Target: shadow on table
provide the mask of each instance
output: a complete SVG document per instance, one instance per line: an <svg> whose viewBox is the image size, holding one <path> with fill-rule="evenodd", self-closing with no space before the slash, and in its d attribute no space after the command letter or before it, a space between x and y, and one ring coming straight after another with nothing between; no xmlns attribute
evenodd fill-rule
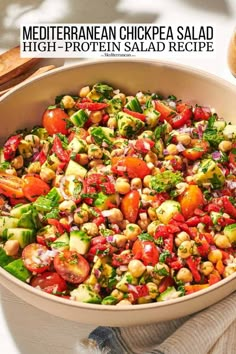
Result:
<svg viewBox="0 0 236 354"><path fill-rule="evenodd" d="M58 318L25 303L10 292L4 288L0 286L1 303L0 308L13 341L15 342L16 350L14 353L25 354L76 354L81 354L79 348L81 339L86 338L88 335L95 327L90 325L84 325L71 321ZM2 348L0 343L0 352L3 354L7 354L1 351ZM1 340L3 346L5 341Z"/></svg>
<svg viewBox="0 0 236 354"><path fill-rule="evenodd" d="M213 0L215 1L209 0L181 0L182 3L186 4L186 8L188 6L194 8L198 8L205 11L218 13L230 17L231 14L230 9L226 0Z"/></svg>
<svg viewBox="0 0 236 354"><path fill-rule="evenodd" d="M13 1L5 0L1 0L0 5L0 31L1 35L0 42L0 47L7 48L14 46L19 42L19 30L20 24L33 23L107 23L118 22L125 23L152 23L158 18L158 14L154 13L147 9L146 11L130 13L118 10L120 0L90 0L89 2L82 0L59 0L55 1L45 0L17 0Z"/></svg>

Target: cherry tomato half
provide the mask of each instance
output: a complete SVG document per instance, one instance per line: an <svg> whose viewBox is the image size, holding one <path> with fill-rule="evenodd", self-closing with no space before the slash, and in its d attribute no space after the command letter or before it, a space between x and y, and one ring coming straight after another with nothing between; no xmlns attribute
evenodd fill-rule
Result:
<svg viewBox="0 0 236 354"><path fill-rule="evenodd" d="M139 205L140 199L140 195L138 191L137 190L133 190L129 192L123 197L123 198L121 202L121 210L123 214L125 219L127 220L131 223L135 223L136 220L138 215Z"/></svg>
<svg viewBox="0 0 236 354"><path fill-rule="evenodd" d="M191 147L187 149L182 152L183 156L189 160L194 161L201 158L207 151L209 147L209 145L207 141L205 141L197 139L192 139L191 143Z"/></svg>
<svg viewBox="0 0 236 354"><path fill-rule="evenodd" d="M189 185L183 194L179 197L179 201L181 206L181 211L186 220L194 215L194 210L201 207L204 203L203 194L200 188L196 185Z"/></svg>
<svg viewBox="0 0 236 354"><path fill-rule="evenodd" d="M55 108L53 109L47 109L44 113L42 119L42 123L43 127L47 130L48 134L51 135L58 133L61 133L66 135L68 134L67 123L68 122L66 122L69 118L66 112L60 108Z"/></svg>
<svg viewBox="0 0 236 354"><path fill-rule="evenodd" d="M55 256L54 261L54 265L55 269L60 276L68 282L78 284L83 282L87 277L90 269L89 264L85 258L75 251L63 250L65 251L61 252Z"/></svg>
<svg viewBox="0 0 236 354"><path fill-rule="evenodd" d="M142 241L138 239L134 242L132 249L132 253L133 253L135 258L138 259L142 260L145 266L150 265L154 266L158 262L159 258L159 252L154 242L150 241Z"/></svg>
<svg viewBox="0 0 236 354"><path fill-rule="evenodd" d="M121 176L123 176L128 175L129 178L133 178L137 177L143 179L146 175L150 174L150 170L147 165L144 161L136 157L130 156L122 157L124 158L117 157L112 158L111 162L112 164L112 172L113 172Z"/></svg>
<svg viewBox="0 0 236 354"><path fill-rule="evenodd" d="M0 193L6 196L6 197L15 198L20 198L24 197L24 194L22 188L23 184L22 179L16 176L10 175L3 173L1 173L0 176Z"/></svg>
<svg viewBox="0 0 236 354"><path fill-rule="evenodd" d="M52 293L61 292L65 291L67 289L67 285L65 281L60 275L55 272L45 272L41 274L38 274L31 279L30 285L34 287L38 287L42 290L48 293Z"/></svg>
<svg viewBox="0 0 236 354"><path fill-rule="evenodd" d="M35 243L34 243L27 245L23 250L22 255L22 259L26 268L30 271L33 272L38 273L42 273L47 270L48 270L52 261L52 259L48 254L47 256L48 249L46 246Z"/></svg>
<svg viewBox="0 0 236 354"><path fill-rule="evenodd" d="M32 202L36 200L40 195L46 195L50 190L50 189L49 185L38 177L31 176L27 176L23 178L23 192L25 197Z"/></svg>

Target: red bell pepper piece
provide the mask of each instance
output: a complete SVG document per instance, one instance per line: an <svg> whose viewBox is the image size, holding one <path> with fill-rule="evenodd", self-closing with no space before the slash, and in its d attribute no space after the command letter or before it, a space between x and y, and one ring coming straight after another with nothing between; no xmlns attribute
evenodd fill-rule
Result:
<svg viewBox="0 0 236 354"><path fill-rule="evenodd" d="M143 297L149 295L149 290L146 284L142 285L135 285L137 286L132 285L128 285L128 289L129 293L131 293L133 296L134 300L139 299L137 298Z"/></svg>
<svg viewBox="0 0 236 354"><path fill-rule="evenodd" d="M208 285L210 284L195 284L193 285L185 285L184 287L186 296L187 295L191 294L193 293L204 289L210 286Z"/></svg>
<svg viewBox="0 0 236 354"><path fill-rule="evenodd" d="M199 257L195 258L192 256L191 256L186 259L186 262L190 270L191 271L195 282L200 282L201 278L201 276L197 268L200 262L201 258Z"/></svg>
<svg viewBox="0 0 236 354"><path fill-rule="evenodd" d="M169 287L173 286L174 284L174 279L170 276L166 276L168 277L164 277L161 281L159 287L159 292L162 293Z"/></svg>
<svg viewBox="0 0 236 354"><path fill-rule="evenodd" d="M162 102L163 101L158 100L156 101L155 102L155 109L161 114L159 120L163 122L165 119L168 123L170 121L172 117L176 115L176 111L174 110L170 107Z"/></svg>
<svg viewBox="0 0 236 354"><path fill-rule="evenodd" d="M183 126L184 125L191 119L192 115L192 110L191 108L187 108L180 113L176 115L175 116L170 118L169 122L174 129L177 129Z"/></svg>
<svg viewBox="0 0 236 354"><path fill-rule="evenodd" d="M87 109L91 111L94 111L101 110L109 106L110 105L106 103L96 102L78 102L77 104L76 102L76 107L80 109Z"/></svg>
<svg viewBox="0 0 236 354"><path fill-rule="evenodd" d="M199 106L197 106L194 111L194 119L195 121L208 120L210 118L211 114L210 109L209 111Z"/></svg>
<svg viewBox="0 0 236 354"><path fill-rule="evenodd" d="M216 270L215 272L210 274L208 278L208 281L209 285L212 285L220 281L221 279L221 278L218 272Z"/></svg>
<svg viewBox="0 0 236 354"><path fill-rule="evenodd" d="M138 112L132 111L126 108L124 108L123 111L128 114L134 117L135 118L139 119L144 122L145 122L146 117L145 114L143 114Z"/></svg>
<svg viewBox="0 0 236 354"><path fill-rule="evenodd" d="M230 202L229 197L225 196L223 197L222 198L224 211L231 216L231 217L236 218L236 207Z"/></svg>
<svg viewBox="0 0 236 354"><path fill-rule="evenodd" d="M16 151L19 145L21 140L22 140L22 136L19 134L17 135L11 136L6 142L4 145L3 150L4 158L7 162L8 161L14 158L15 156Z"/></svg>
<svg viewBox="0 0 236 354"><path fill-rule="evenodd" d="M174 236L173 234L169 234L167 238L164 238L164 249L169 251L170 253L173 252L174 240Z"/></svg>
<svg viewBox="0 0 236 354"><path fill-rule="evenodd" d="M69 156L69 152L63 149L62 143L59 137L56 135L54 139L53 145L52 148L52 153L53 151L62 162L68 162L70 158Z"/></svg>

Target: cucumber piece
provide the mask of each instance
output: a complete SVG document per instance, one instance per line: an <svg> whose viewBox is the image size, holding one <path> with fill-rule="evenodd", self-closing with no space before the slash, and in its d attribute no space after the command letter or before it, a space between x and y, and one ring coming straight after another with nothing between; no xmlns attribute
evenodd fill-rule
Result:
<svg viewBox="0 0 236 354"><path fill-rule="evenodd" d="M138 283L138 279L131 274L131 273L127 271L122 277L120 281L116 284L116 288L121 291L124 292L128 292L128 288L127 284L137 285Z"/></svg>
<svg viewBox="0 0 236 354"><path fill-rule="evenodd" d="M107 113L111 114L115 114L122 110L122 102L120 98L112 98L112 99L108 101L109 106L106 109Z"/></svg>
<svg viewBox="0 0 236 354"><path fill-rule="evenodd" d="M145 123L139 119L132 116L124 112L119 112L117 115L117 120L118 128L120 135L124 136L122 137L130 138L133 136L142 129L145 125Z"/></svg>
<svg viewBox="0 0 236 354"><path fill-rule="evenodd" d="M181 295L181 292L176 290L175 287L171 286L173 287L168 287L165 291L158 296L157 299L158 302L163 301L165 301L177 298L178 297Z"/></svg>
<svg viewBox="0 0 236 354"><path fill-rule="evenodd" d="M23 214L20 218L18 223L18 227L22 228L35 229L39 229L42 225L39 218L37 211L36 212L35 208L31 207L31 209L27 212Z"/></svg>
<svg viewBox="0 0 236 354"><path fill-rule="evenodd" d="M1 246L0 251L0 265L1 267L5 267L8 264L14 260L14 258L10 256L8 256L3 248Z"/></svg>
<svg viewBox="0 0 236 354"><path fill-rule="evenodd" d="M219 166L213 160L209 159L206 159L201 162L197 172L194 177L195 182L199 185L201 185L205 183L211 183L212 187L212 188L216 189L221 188L225 181L225 177L223 172Z"/></svg>
<svg viewBox="0 0 236 354"><path fill-rule="evenodd" d="M1 216L0 219L0 236L2 236L5 229L12 228L14 228L18 226L18 224L19 220L16 218L5 216Z"/></svg>
<svg viewBox="0 0 236 354"><path fill-rule="evenodd" d="M225 227L223 232L225 236L226 236L231 244L234 245L236 244L236 224L230 224L232 225L228 225Z"/></svg>
<svg viewBox="0 0 236 354"><path fill-rule="evenodd" d="M142 113L142 109L140 104L137 98L138 97L135 97L129 101L126 105L125 107L130 110L136 112Z"/></svg>
<svg viewBox="0 0 236 354"><path fill-rule="evenodd" d="M26 268L23 263L22 259L17 259L10 263L5 266L4 269L20 280L26 283L29 278L30 280L31 274Z"/></svg>
<svg viewBox="0 0 236 354"><path fill-rule="evenodd" d="M178 201L170 200L166 200L156 209L156 213L158 218L162 223L166 224L170 223L169 222L175 214L176 214L181 211L180 203L176 202Z"/></svg>
<svg viewBox="0 0 236 354"><path fill-rule="evenodd" d="M155 107L151 107L144 110L144 113L146 117L146 123L148 127L152 129L155 128L158 123L158 121L160 117L161 113L157 111L153 108Z"/></svg>
<svg viewBox="0 0 236 354"><path fill-rule="evenodd" d="M117 304L118 300L118 299L113 296L110 296L112 295L106 297L102 300L102 304L105 305L113 305Z"/></svg>
<svg viewBox="0 0 236 354"><path fill-rule="evenodd" d="M114 139L114 131L111 129L106 127L102 127L98 126L100 127L92 127L90 131L91 136L93 137L96 143L97 144L101 146L104 143L108 144L110 147L113 143Z"/></svg>
<svg viewBox="0 0 236 354"><path fill-rule="evenodd" d="M68 146L68 150L69 150L76 154L79 153L83 153L87 151L87 146L85 142L81 139L79 139L75 137L71 140L71 141Z"/></svg>
<svg viewBox="0 0 236 354"><path fill-rule="evenodd" d="M71 296L73 299L74 297L76 301L86 303L100 304L102 302L102 298L96 293L90 285L84 284L80 284L77 288L72 291L71 292Z"/></svg>
<svg viewBox="0 0 236 354"><path fill-rule="evenodd" d="M20 217L26 213L31 209L32 205L30 202L29 204L25 204L17 206L12 209L11 208L10 214L11 216L19 219Z"/></svg>
<svg viewBox="0 0 236 354"><path fill-rule="evenodd" d="M60 251L68 250L69 248L69 237L67 233L64 233L53 242L51 244L51 248Z"/></svg>
<svg viewBox="0 0 236 354"><path fill-rule="evenodd" d="M226 125L226 126L223 131L223 135L225 139L230 139L230 140L235 138L236 136L236 125L230 124Z"/></svg>
<svg viewBox="0 0 236 354"><path fill-rule="evenodd" d="M70 251L76 251L80 254L83 255L87 253L89 249L90 245L91 238L83 231L81 230L75 230L70 232L70 236L69 247Z"/></svg>
<svg viewBox="0 0 236 354"><path fill-rule="evenodd" d="M77 176L83 179L87 173L87 172L86 168L85 168L76 162L72 160L70 160L66 169L65 174L66 176L73 175Z"/></svg>
<svg viewBox="0 0 236 354"><path fill-rule="evenodd" d="M23 248L29 244L34 242L35 240L35 231L31 229L23 228L7 228L9 229L5 229L2 236L8 240L17 240L19 243L21 248Z"/></svg>
<svg viewBox="0 0 236 354"><path fill-rule="evenodd" d="M88 116L86 112L82 109L80 109L80 110L76 112L72 115L70 116L70 120L75 126L79 127L83 127L83 126L88 119Z"/></svg>
<svg viewBox="0 0 236 354"><path fill-rule="evenodd" d="M213 125L213 128L217 129L217 131L223 131L226 126L226 122L223 120L216 120Z"/></svg>
<svg viewBox="0 0 236 354"><path fill-rule="evenodd" d="M213 223L215 226L218 222L218 219L222 217L222 213L212 211L211 213L210 211L210 216Z"/></svg>

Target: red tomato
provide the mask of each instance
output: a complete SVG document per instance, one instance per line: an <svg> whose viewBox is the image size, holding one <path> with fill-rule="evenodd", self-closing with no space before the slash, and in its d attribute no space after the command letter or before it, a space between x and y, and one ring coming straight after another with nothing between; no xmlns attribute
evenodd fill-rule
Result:
<svg viewBox="0 0 236 354"><path fill-rule="evenodd" d="M236 144L233 144L232 150L230 151L229 156L229 162L234 166L236 166Z"/></svg>
<svg viewBox="0 0 236 354"><path fill-rule="evenodd" d="M112 172L113 172L121 176L129 175L128 176L129 178L133 178L138 177L142 179L147 175L150 174L150 170L147 165L144 161L136 157L130 156L122 157L124 158L117 157L112 158L111 162L112 166Z"/></svg>
<svg viewBox="0 0 236 354"><path fill-rule="evenodd" d="M10 175L4 173L0 173L0 193L8 197L16 199L14 198L20 198L24 197L24 194L22 188L23 184L22 179L16 176Z"/></svg>
<svg viewBox="0 0 236 354"><path fill-rule="evenodd" d="M138 191L137 190L133 190L129 192L128 192L123 198L121 202L121 210L123 214L125 219L126 219L131 223L135 223L135 222L137 218L139 209L140 195Z"/></svg>
<svg viewBox="0 0 236 354"><path fill-rule="evenodd" d="M50 190L50 189L49 185L38 177L30 176L26 176L23 180L23 190L24 196L32 202L33 202L41 195L47 195Z"/></svg>
<svg viewBox="0 0 236 354"><path fill-rule="evenodd" d="M176 116L176 111L171 108L165 104L161 101L157 100L156 102L155 100L155 109L161 114L160 116L160 120L162 121L166 120L168 122L175 114Z"/></svg>
<svg viewBox="0 0 236 354"><path fill-rule="evenodd" d="M109 106L109 104L100 102L78 102L77 104L76 102L76 107L80 109L87 109L91 111L95 111L103 109Z"/></svg>
<svg viewBox="0 0 236 354"><path fill-rule="evenodd" d="M173 286L174 285L174 281L172 277L171 276L167 276L163 278L160 283L159 288L159 292L162 293L169 287Z"/></svg>
<svg viewBox="0 0 236 354"><path fill-rule="evenodd" d="M60 276L67 281L71 283L78 284L83 282L87 277L90 269L89 264L85 258L75 251L63 250L65 251L61 252L55 256L54 261L54 265L55 269Z"/></svg>
<svg viewBox="0 0 236 354"><path fill-rule="evenodd" d="M64 291L67 289L67 285L65 281L60 275L55 272L44 272L44 273L34 276L31 280L30 285L34 287L38 287L42 290L48 293L54 293L59 292L59 293Z"/></svg>
<svg viewBox="0 0 236 354"><path fill-rule="evenodd" d="M176 115L172 118L169 119L169 122L174 129L177 129L181 127L185 124L191 119L192 115L192 109L190 108L185 108L182 112Z"/></svg>
<svg viewBox="0 0 236 354"><path fill-rule="evenodd" d="M207 141L205 141L197 139L192 139L191 143L191 147L187 149L182 152L183 156L189 160L194 161L201 158L207 151L209 147L209 145Z"/></svg>
<svg viewBox="0 0 236 354"><path fill-rule="evenodd" d="M47 109L44 113L42 119L42 123L43 127L47 130L49 135L52 135L57 133L61 133L66 135L68 134L67 123L66 121L70 118L69 117L65 111L60 108L55 108L53 109Z"/></svg>
<svg viewBox="0 0 236 354"><path fill-rule="evenodd" d="M205 108L198 106L197 106L194 111L194 119L195 121L208 120L210 118L211 114L210 108L209 110Z"/></svg>
<svg viewBox="0 0 236 354"><path fill-rule="evenodd" d="M34 243L27 245L23 250L22 255L22 259L26 268L30 271L33 272L38 273L42 273L47 270L49 269L52 259L48 254L47 256L48 249L46 246L35 243Z"/></svg>
<svg viewBox="0 0 236 354"><path fill-rule="evenodd" d="M151 139L145 138L141 138L143 139L137 139L137 141L135 143L135 149L140 153L146 154L147 153L152 149L150 148L153 148L155 144Z"/></svg>
<svg viewBox="0 0 236 354"><path fill-rule="evenodd" d="M150 265L154 266L158 262L159 258L159 252L154 242L150 241L142 241L138 239L134 242L132 249L132 253L133 253L135 258L138 259L142 260L145 266Z"/></svg>
<svg viewBox="0 0 236 354"><path fill-rule="evenodd" d="M196 185L189 185L183 194L179 197L179 201L181 206L181 210L183 215L185 219L188 219L194 215L194 211L196 208L200 208L203 204L204 203L203 194L200 188Z"/></svg>

